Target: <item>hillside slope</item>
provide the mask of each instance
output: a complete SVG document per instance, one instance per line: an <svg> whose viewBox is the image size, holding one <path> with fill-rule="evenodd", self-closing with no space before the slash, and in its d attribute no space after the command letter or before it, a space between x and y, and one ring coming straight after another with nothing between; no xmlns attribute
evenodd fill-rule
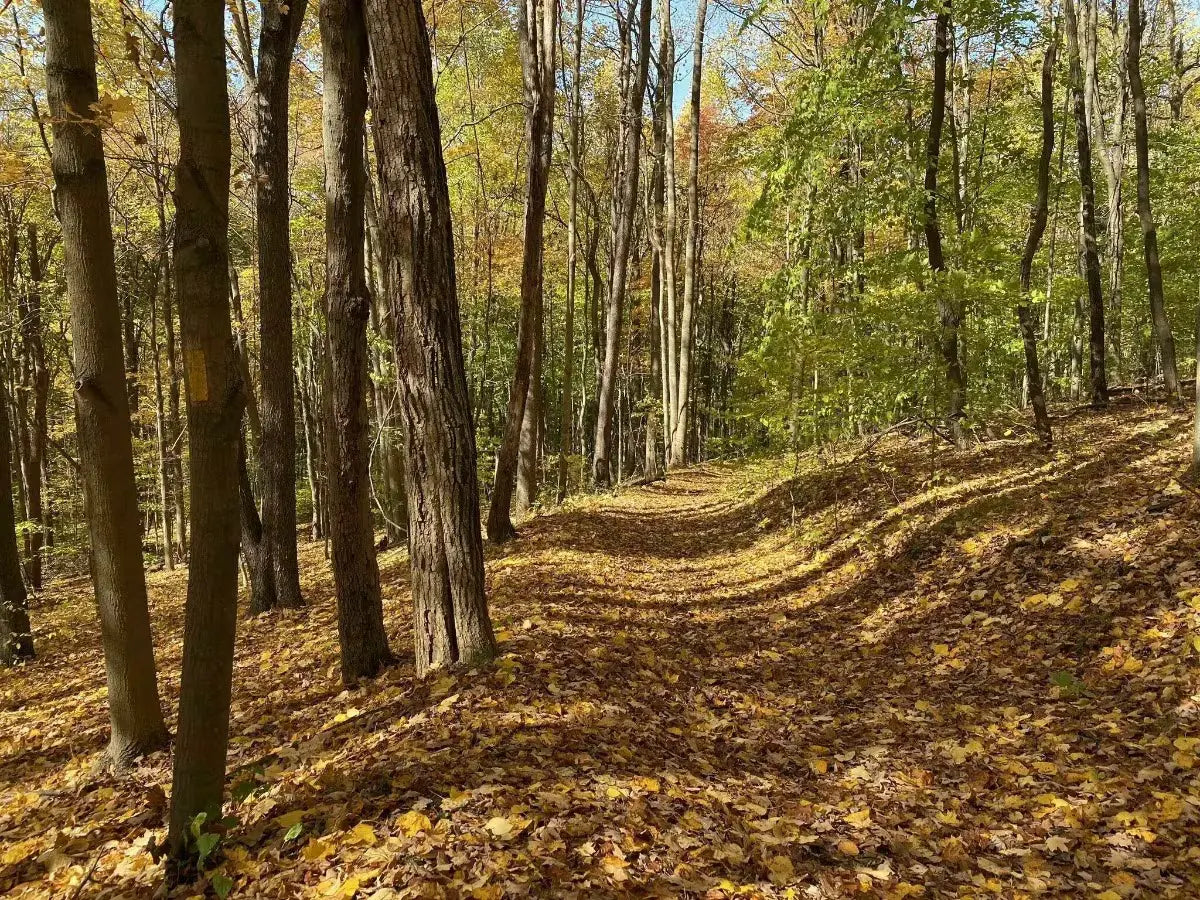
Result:
<svg viewBox="0 0 1200 900"><path fill-rule="evenodd" d="M519 541L488 559L489 590L505 657L493 669L414 682L409 661L352 693L340 690L330 577L317 544L303 550L308 612L239 623L230 767L236 817L217 869L243 897L991 896L1195 897L1200 893L1200 568L1200 499L1174 481L1188 461L1189 418L1152 409L1130 407L1066 420L1051 456L1023 442L995 442L964 452L899 437L821 457L699 467L650 486L582 501L528 523ZM160 836L170 760L161 753L120 781L91 774L106 733L102 665L86 582L55 586L33 607L39 661L0 678L0 890L19 898L148 896L163 879L146 846ZM184 573L150 578L165 703L177 702ZM392 647L410 654L404 554L391 551L382 561Z"/></svg>

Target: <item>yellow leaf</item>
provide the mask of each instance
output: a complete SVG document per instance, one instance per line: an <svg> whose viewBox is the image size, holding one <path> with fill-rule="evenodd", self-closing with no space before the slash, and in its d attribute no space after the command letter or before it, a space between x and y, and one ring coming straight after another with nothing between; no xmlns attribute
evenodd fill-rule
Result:
<svg viewBox="0 0 1200 900"><path fill-rule="evenodd" d="M368 846L372 846L377 842L377 838L373 828L369 824L361 823L352 828L351 837L354 842Z"/></svg>
<svg viewBox="0 0 1200 900"><path fill-rule="evenodd" d="M319 860L331 854L333 850L331 846L321 839L311 839L302 851L302 857L307 861L311 862Z"/></svg>
<svg viewBox="0 0 1200 900"><path fill-rule="evenodd" d="M351 877L341 884L337 892L336 896L350 900L358 893L360 886L360 880L356 877Z"/></svg>
<svg viewBox="0 0 1200 900"><path fill-rule="evenodd" d="M781 884L794 879L795 873L793 865L791 861L787 856L781 855L776 855L769 861L768 866L770 873L770 880L775 884Z"/></svg>
<svg viewBox="0 0 1200 900"><path fill-rule="evenodd" d="M935 655L940 657L947 656L950 652L950 648L948 644L933 644L933 650Z"/></svg>
<svg viewBox="0 0 1200 900"><path fill-rule="evenodd" d="M809 761L810 767L814 773L820 775L825 774L828 770L828 761L824 759L814 759Z"/></svg>
<svg viewBox="0 0 1200 900"><path fill-rule="evenodd" d="M860 852L857 844L853 841L846 839L839 841L837 847L838 851L847 856L857 856Z"/></svg>
<svg viewBox="0 0 1200 900"><path fill-rule="evenodd" d="M862 809L846 815L845 820L847 823L856 828L865 828L871 824L871 811L868 809Z"/></svg>
<svg viewBox="0 0 1200 900"><path fill-rule="evenodd" d="M411 810L401 815L397 820L397 824L402 834L408 837L412 837L420 833L430 830L432 826L431 821L428 816L418 810Z"/></svg>
<svg viewBox="0 0 1200 900"><path fill-rule="evenodd" d="M511 836L515 830L514 825L507 817L497 816L489 820L484 827L494 836L501 839Z"/></svg>
<svg viewBox="0 0 1200 900"><path fill-rule="evenodd" d="M275 823L281 828L287 829L299 823L303 820L304 810L294 810L276 818Z"/></svg>

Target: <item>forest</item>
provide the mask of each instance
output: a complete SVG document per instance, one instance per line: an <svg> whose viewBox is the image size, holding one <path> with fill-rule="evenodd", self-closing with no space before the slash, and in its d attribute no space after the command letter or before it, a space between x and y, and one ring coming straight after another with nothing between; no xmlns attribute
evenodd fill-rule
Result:
<svg viewBox="0 0 1200 900"><path fill-rule="evenodd" d="M0 0L0 885L11 898L474 898L1199 897L1200 883L1200 7L1166 0Z"/></svg>

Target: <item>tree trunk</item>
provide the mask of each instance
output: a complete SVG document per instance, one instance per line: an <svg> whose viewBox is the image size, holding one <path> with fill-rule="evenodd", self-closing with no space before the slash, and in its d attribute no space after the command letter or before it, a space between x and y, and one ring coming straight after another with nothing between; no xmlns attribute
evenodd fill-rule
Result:
<svg viewBox="0 0 1200 900"><path fill-rule="evenodd" d="M671 0L662 0L660 11L661 40L660 61L662 80L661 90L664 115L663 189L665 208L662 229L663 256L662 265L664 311L662 321L666 350L663 367L667 412L664 424L664 434L668 442L673 434L679 393L679 365L677 331L676 278L676 262L675 251L677 218L677 202L675 160L674 101L674 83L676 66L674 33L671 18ZM670 464L670 447L665 450Z"/></svg>
<svg viewBox="0 0 1200 900"><path fill-rule="evenodd" d="M1084 95L1084 85L1081 66L1078 23L1074 0L1067 0L1065 7L1068 41L1070 86L1076 131L1078 173L1081 188L1080 211L1080 232L1082 260L1088 295L1087 309L1089 322L1090 396L1093 405L1101 406L1107 404L1107 382L1105 368L1105 313L1095 217L1095 192L1092 174L1092 155Z"/></svg>
<svg viewBox="0 0 1200 900"><path fill-rule="evenodd" d="M76 419L89 532L91 571L98 605L106 663L112 734L105 761L116 769L126 766L141 754L164 746L168 737L160 708L144 574L128 404L122 356L121 327L109 206L108 184L100 131L91 121L98 94L90 8L86 0L46 0L45 4L47 91L54 131L52 165L63 238L74 352Z"/></svg>
<svg viewBox="0 0 1200 900"><path fill-rule="evenodd" d="M611 270L605 317L605 342L602 372L599 383L594 447L593 478L598 487L605 488L611 485L610 448L622 323L622 313L628 276L630 248L634 220L636 212L642 121L650 53L651 0L640 0L636 70L631 74L626 104L629 114L625 125L621 167L622 179L617 190L615 205Z"/></svg>
<svg viewBox="0 0 1200 900"><path fill-rule="evenodd" d="M685 463L688 420L688 399L691 389L691 379L694 311L698 301L699 286L699 172L701 89L704 35L707 5L707 0L698 0L693 52L693 66L690 102L690 164L688 180L687 214L688 218L684 249L684 283L680 330L677 395L673 421L669 462L673 467Z"/></svg>
<svg viewBox="0 0 1200 900"><path fill-rule="evenodd" d="M1038 164L1036 201L1031 213L1029 230L1020 268L1020 292L1017 309L1025 356L1025 374L1030 403L1034 408L1036 430L1043 445L1051 446L1052 434L1045 401L1036 347L1036 331L1030 305L1030 297L1033 262L1044 234L1048 218L1050 170L1053 155L1055 134L1054 101L1054 71L1058 40L1058 25L1056 20L1044 54L1041 75L1042 141Z"/></svg>
<svg viewBox="0 0 1200 900"><path fill-rule="evenodd" d="M177 861L188 856L189 826L203 812L209 827L220 821L227 749L236 620L239 493L238 443L245 393L230 317L227 238L230 171L230 135L222 0L176 0L174 33L180 147L176 178L175 264L186 381L190 458L192 548L185 617L178 736L175 748L168 844Z"/></svg>
<svg viewBox="0 0 1200 900"><path fill-rule="evenodd" d="M1163 281L1158 248L1157 229L1151 208L1147 110L1145 92L1140 67L1143 26L1143 17L1140 0L1129 0L1128 8L1129 28L1127 68L1134 111L1137 173L1137 193L1138 213L1144 240L1144 251L1148 280L1149 303L1153 330L1161 359L1165 387L1173 402L1181 401L1177 370L1174 342L1164 303Z"/></svg>
<svg viewBox="0 0 1200 900"><path fill-rule="evenodd" d="M948 1L946 7L938 13L936 21L930 125L926 143L925 200L925 231L929 266L932 271L940 321L939 346L946 372L949 391L947 423L956 444L961 446L965 441L962 423L966 392L965 374L961 364L959 346L960 308L954 297L948 294L951 289L945 276L946 270L937 207L938 173L943 125L945 116L947 65L950 49L950 13Z"/></svg>
<svg viewBox="0 0 1200 900"><path fill-rule="evenodd" d="M246 443L244 435L239 435L238 450L238 467L240 547L250 581L250 601L248 610L250 615L258 615L275 607L273 573L263 539L263 527L250 480Z"/></svg>
<svg viewBox="0 0 1200 900"><path fill-rule="evenodd" d="M325 429L333 571L337 601L342 680L348 686L376 674L392 660L384 626L379 573L376 560L370 491L369 421L367 408L368 368L367 328L372 306L365 275L365 204L364 121L367 103L366 80L367 45L361 0L323 0L319 11L324 69L323 115L326 168L326 294L329 418Z"/></svg>
<svg viewBox="0 0 1200 900"><path fill-rule="evenodd" d="M555 64L557 0L520 0L518 12L518 31L526 109L525 122L527 147L526 194L521 282L521 305L515 368L508 403L504 435L497 461L496 475L487 524L488 538L500 544L516 536L511 520L512 499L517 480L518 456L525 445L524 463L529 469L534 448L530 433L536 433L538 389L531 386L535 377L540 377L537 364L542 322L543 290L543 239L549 170L551 164L555 94ZM526 409L531 398L536 402L527 417ZM532 477L526 472L526 490Z"/></svg>
<svg viewBox="0 0 1200 900"><path fill-rule="evenodd" d="M162 528L163 567L168 571L174 570L173 522L170 495L169 452L167 442L164 395L162 379L160 349L158 337L158 304L156 295L161 277L156 282L156 290L149 295L151 316L150 331L154 384L156 449L158 456L158 483Z"/></svg>
<svg viewBox="0 0 1200 900"><path fill-rule="evenodd" d="M15 533L15 517L12 499L11 484L12 459L7 399L0 392L0 472L4 476L0 483L0 665L9 666L20 660L33 659L34 652L25 587L22 577L20 556Z"/></svg>
<svg viewBox="0 0 1200 900"><path fill-rule="evenodd" d="M296 421L292 363L293 355L288 144L288 105L290 68L308 0L291 0L291 4L264 2L255 85L256 116L253 155L256 191L257 231L260 284L260 411L264 440L259 448L263 521L266 545L274 576L276 600L280 607L295 608L303 605L298 576L296 496Z"/></svg>
<svg viewBox="0 0 1200 900"><path fill-rule="evenodd" d="M560 409L560 449L558 463L557 503L564 503L568 488L568 459L572 445L572 397L574 369L574 323L578 262L578 190L580 159L581 116L582 112L580 83L583 25L586 0L576 0L573 42L572 87L570 106L570 123L568 177L568 235L567 290L564 331L564 352L563 375Z"/></svg>
<svg viewBox="0 0 1200 900"><path fill-rule="evenodd" d="M30 586L36 591L42 589L43 579L42 550L45 538L45 515L43 491L48 485L43 477L48 439L47 411L50 383L43 338L42 287L49 250L44 254L40 251L37 226L33 223L27 223L27 248L30 282L22 319L23 329L22 342L24 346L33 408L29 428L29 452L25 457L28 513L32 528L29 534L29 553L26 570Z"/></svg>
<svg viewBox="0 0 1200 900"><path fill-rule="evenodd" d="M370 50L375 144L381 191L382 253L394 293L391 300L396 323L395 351L405 438L417 675L454 663L476 665L491 660L497 650L486 603L474 433L463 361L449 197L431 67L430 48L422 8L415 0L366 0L365 9Z"/></svg>

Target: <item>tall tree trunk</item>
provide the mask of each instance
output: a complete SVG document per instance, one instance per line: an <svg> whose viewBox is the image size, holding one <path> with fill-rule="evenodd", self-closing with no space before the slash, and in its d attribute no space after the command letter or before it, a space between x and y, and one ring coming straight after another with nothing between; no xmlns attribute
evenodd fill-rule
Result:
<svg viewBox="0 0 1200 900"><path fill-rule="evenodd" d="M663 255L663 298L664 310L662 321L666 349L663 370L667 408L664 435L669 442L674 429L679 392L679 365L677 332L676 267L677 189L676 191L674 84L676 66L675 41L671 17L671 0L661 0L660 13L661 42L660 65L662 72L661 94L665 115L664 119L663 188L665 206L662 231ZM666 449L668 465L670 462L670 447Z"/></svg>
<svg viewBox="0 0 1200 900"><path fill-rule="evenodd" d="M112 733L105 761L120 769L145 752L164 746L168 738L160 707L144 574L128 404L122 356L121 329L106 171L100 129L92 120L98 93L90 8L86 0L48 0L43 4L46 32L47 91L54 132L52 165L63 238L74 350L76 419L90 542L90 559L105 652Z"/></svg>
<svg viewBox="0 0 1200 900"><path fill-rule="evenodd" d="M526 469L530 467L530 457L535 451L530 433L536 433L538 411L535 406L540 393L532 382L541 375L537 365L542 323L543 291L543 239L547 188L552 149L555 90L555 64L557 0L520 0L518 12L518 32L526 106L525 123L527 148L526 193L521 284L521 302L516 363L508 403L504 435L497 462L495 483L487 523L488 538L498 544L516 536L511 520L511 506L517 478L518 457L524 444ZM527 494L532 475L525 476ZM532 398L534 408L526 412Z"/></svg>
<svg viewBox="0 0 1200 900"><path fill-rule="evenodd" d="M288 112L290 68L308 0L270 1L263 3L255 90L256 112L253 157L255 174L260 294L260 409L264 438L259 448L264 535L274 577L276 601L280 607L293 608L303 605L298 575L296 496L296 422L293 380L293 339L291 277Z"/></svg>
<svg viewBox="0 0 1200 900"><path fill-rule="evenodd" d="M625 105L628 114L621 151L621 177L615 202L611 271L605 314L605 342L602 373L599 382L594 448L593 479L598 487L605 488L611 484L610 448L624 299L628 277L631 238L636 211L642 122L650 53L651 0L639 0L640 4L636 67L628 80L628 92ZM630 16L634 8L631 0Z"/></svg>
<svg viewBox="0 0 1200 900"><path fill-rule="evenodd" d="M1158 248L1157 229L1151 208L1147 109L1145 91L1140 68L1143 26L1143 14L1140 0L1128 0L1129 30L1127 68L1134 112L1137 173L1137 193L1138 213L1144 240L1144 248L1152 326L1161 358L1165 388L1175 403L1181 400L1177 371L1174 342L1164 303L1163 281Z"/></svg>
<svg viewBox="0 0 1200 900"><path fill-rule="evenodd" d="M1081 188L1080 211L1080 232L1082 264L1087 286L1090 366L1090 397L1093 405L1101 406L1107 403L1107 383L1105 367L1105 312L1095 217L1095 192L1092 174L1092 156L1084 94L1085 89L1081 65L1078 22L1076 13L1075 0L1066 0L1065 7L1068 43L1070 88L1076 131L1078 173Z"/></svg>
<svg viewBox="0 0 1200 900"><path fill-rule="evenodd" d="M574 317L576 298L578 259L578 197L582 106L580 82L583 26L586 0L576 0L573 39L572 85L570 105L570 123L568 175L568 232L567 291L564 330L564 363L560 410L560 445L557 476L557 503L564 503L568 486L568 459L572 445L572 398L574 367Z"/></svg>
<svg viewBox="0 0 1200 900"><path fill-rule="evenodd" d="M32 396L32 413L29 425L29 451L25 459L28 513L32 528L29 537L29 553L26 570L30 586L35 590L41 590L43 579L43 548L46 528L43 490L49 486L43 477L48 443L47 412L50 384L43 337L42 288L49 251L42 253L36 223L27 223L27 246L30 280L23 317L23 342L29 375L28 381Z"/></svg>
<svg viewBox="0 0 1200 900"><path fill-rule="evenodd" d="M170 497L170 478L163 384L162 380L160 346L158 336L158 315L157 288L161 277L156 280L156 289L149 297L151 315L150 332L154 383L156 448L158 456L158 479L159 499L162 522L162 540L164 568L168 571L174 571L173 519Z"/></svg>
<svg viewBox="0 0 1200 900"><path fill-rule="evenodd" d="M15 518L11 487L12 456L10 438L10 426L6 398L0 392L0 473L4 474L0 482L0 665L9 666L20 660L33 659L34 649L27 606L27 600L15 530Z"/></svg>
<svg viewBox="0 0 1200 900"><path fill-rule="evenodd" d="M367 408L368 368L367 328L372 306L365 275L365 195L364 126L367 103L366 79L367 45L361 0L323 0L319 11L324 69L323 117L326 166L326 294L329 418L326 426L328 481L333 571L337 601L342 680L347 685L375 675L391 661L384 625L379 573L376 560L370 491L369 421Z"/></svg>
<svg viewBox="0 0 1200 900"><path fill-rule="evenodd" d="M680 327L677 397L674 415L669 462L673 466L682 465L685 461L688 420L688 399L691 388L691 379L694 311L700 291L699 276L699 174L701 91L704 40L707 0L698 0L693 50L693 66L690 102L690 164L688 180L687 215L687 231L685 235L683 300Z"/></svg>
<svg viewBox="0 0 1200 900"><path fill-rule="evenodd" d="M495 656L496 647L486 603L474 433L463 360L448 191L431 67L430 47L421 5L413 0L366 0L365 11L370 51L375 145L381 190L382 248L396 324L395 350L405 439L417 675L452 663L480 664Z"/></svg>
<svg viewBox="0 0 1200 900"><path fill-rule="evenodd" d="M1101 255L1108 265L1108 297L1106 323L1106 339L1119 372L1122 359L1122 293L1124 266L1124 227L1125 223L1123 183L1126 147L1125 132L1128 108L1127 71L1127 53L1123 51L1128 39L1127 28L1116 18L1114 5L1113 35L1116 46L1112 68L1116 86L1110 123L1106 122L1106 112L1100 89L1099 0L1084 0L1083 34L1081 40L1085 109L1093 148L1098 148L1107 190L1107 214L1105 224L1105 249Z"/></svg>
<svg viewBox="0 0 1200 900"><path fill-rule="evenodd" d="M239 436L245 393L230 315L227 236L230 170L230 133L222 0L176 0L174 35L180 147L176 176L175 266L186 380L190 457L192 548L185 617L178 736L175 748L168 842L173 858L186 858L191 824L203 812L209 828L219 823L225 776L236 620L239 493Z"/></svg>
<svg viewBox="0 0 1200 900"><path fill-rule="evenodd" d="M950 53L950 10L948 1L936 18L930 125L926 143L925 200L925 219L924 224L929 266L932 271L940 321L939 346L946 372L949 391L947 423L956 443L961 446L965 440L962 423L966 391L965 375L961 363L959 345L960 310L958 302L949 293L952 289L945 277L946 269L937 206L938 176L941 143L946 104L947 61Z"/></svg>
<svg viewBox="0 0 1200 900"><path fill-rule="evenodd" d="M1052 433L1045 401L1037 353L1036 330L1030 304L1032 268L1048 220L1050 169L1053 155L1055 135L1054 96L1054 71L1059 35L1057 19L1055 19L1044 55L1041 74L1042 141L1038 164L1036 201L1031 212L1029 230L1020 268L1020 292L1017 311L1024 349L1026 379L1030 402L1034 410L1036 430L1041 441L1048 447L1052 442Z"/></svg>

